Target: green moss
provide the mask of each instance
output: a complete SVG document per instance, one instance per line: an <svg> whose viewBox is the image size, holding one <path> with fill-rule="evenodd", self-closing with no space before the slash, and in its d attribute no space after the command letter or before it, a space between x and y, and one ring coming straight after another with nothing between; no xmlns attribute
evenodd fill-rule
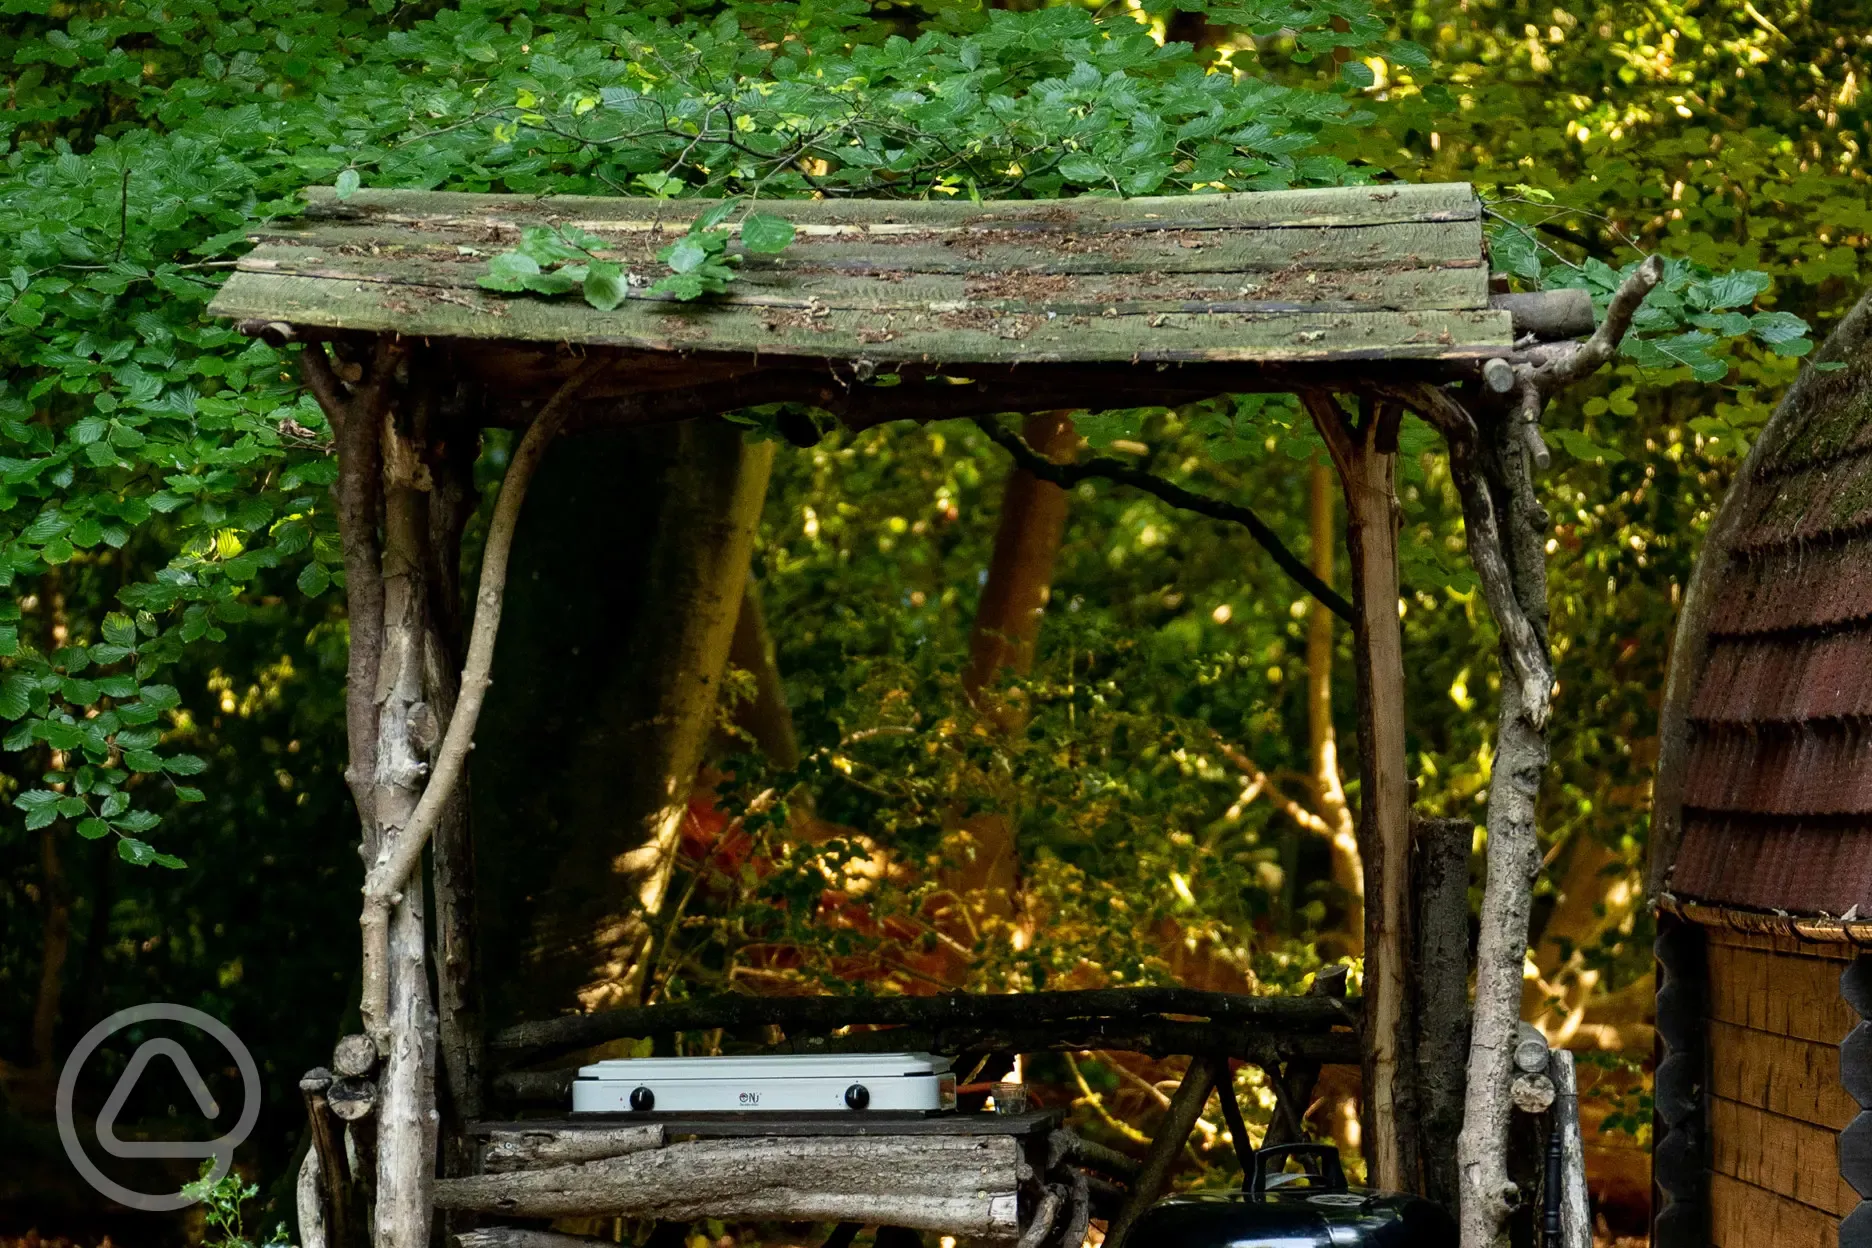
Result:
<svg viewBox="0 0 1872 1248"><path fill-rule="evenodd" d="M1808 389L1799 413L1779 422L1778 438L1767 449L1769 460L1778 470L1787 471L1837 458L1872 437L1872 370L1858 365Z"/></svg>

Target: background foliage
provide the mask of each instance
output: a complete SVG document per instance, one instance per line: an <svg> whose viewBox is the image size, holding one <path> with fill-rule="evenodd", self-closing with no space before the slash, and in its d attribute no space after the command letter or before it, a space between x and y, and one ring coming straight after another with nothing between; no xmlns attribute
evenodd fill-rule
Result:
<svg viewBox="0 0 1872 1248"><path fill-rule="evenodd" d="M353 831L340 784L343 623L329 507L329 432L283 356L199 315L251 221L292 212L303 184L780 198L816 193L982 196L1252 189L1385 178L1473 180L1497 203L1496 264L1519 279L1606 289L1645 250L1673 256L1672 297L1632 355L1555 411L1553 589L1562 692L1544 823L1556 882L1575 867L1602 892L1600 921L1556 957L1556 995L1612 996L1646 971L1648 939L1628 886L1644 850L1656 704L1674 606L1713 503L1806 347L1796 319L1823 327L1864 285L1865 5L1415 0L1002 10L961 2L354 4L5 0L1 7L0 366L0 770L0 1048L11 1131L30 1141L52 1055L110 1008L154 998L204 1004L254 1043L277 1082L318 1060L349 993ZM869 841L789 849L778 819L758 830L779 870L701 889L685 956L663 968L668 992L707 988L742 967L839 978L860 958L881 978L911 976L928 937L776 923L772 901L886 842L927 853L956 809L1012 810L1049 925L1025 948L984 938L969 971L982 986L1168 975L1162 933L1200 934L1235 973L1273 990L1311 971L1339 909L1317 840L1262 803L1231 814L1241 781L1215 759L1212 732L1244 747L1270 774L1306 770L1303 647L1294 594L1238 535L1117 490L1080 487L1018 739L980 733L956 685L1006 462L969 425L838 434L780 458L756 560L806 754L794 792ZM1424 810L1476 815L1485 791L1494 666L1485 615L1463 575L1458 511L1426 439L1405 483L1412 752ZM1311 435L1280 402L1092 417L1081 430L1179 479L1250 502L1304 546ZM261 1174L281 1175L296 1143L293 1099L280 1092L255 1147ZM51 1047L33 1023L59 914L68 928ZM927 879L870 884L877 913L916 915ZM737 786L774 780L744 759Z"/></svg>

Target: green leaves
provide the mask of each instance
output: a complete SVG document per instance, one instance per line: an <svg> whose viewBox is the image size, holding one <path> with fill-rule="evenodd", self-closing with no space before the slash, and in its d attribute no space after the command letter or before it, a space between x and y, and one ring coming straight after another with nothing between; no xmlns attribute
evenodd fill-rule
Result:
<svg viewBox="0 0 1872 1248"><path fill-rule="evenodd" d="M684 235L658 252L657 258L671 270L650 287L650 293L685 302L726 292L743 255L728 250L737 232L723 225L741 201L727 198L698 215ZM790 246L796 234L792 224L770 213L750 212L740 221L739 234L744 253L777 254Z"/></svg>
<svg viewBox="0 0 1872 1248"><path fill-rule="evenodd" d="M604 239L576 227L527 227L519 247L492 257L486 272L477 279L481 287L508 293L527 292L556 297L579 289L588 303L602 311L612 311L627 298L629 279L621 263L598 258L599 251L605 247Z"/></svg>
<svg viewBox="0 0 1872 1248"><path fill-rule="evenodd" d="M1750 268L1717 273L1704 265L1679 258L1668 258L1663 280L1640 307L1620 354L1648 370L1684 369L1698 382L1717 382L1729 375L1730 362L1717 348L1727 340L1751 339L1777 357L1800 357L1813 350L1810 328L1803 318L1784 311L1746 312L1772 286L1768 274ZM1497 207L1498 220L1489 230L1491 263L1495 270L1515 277L1530 287L1587 289L1601 315L1615 290L1641 263L1637 257L1618 270L1595 258L1574 266L1539 241L1535 228L1502 215ZM1532 200L1545 212L1556 200L1551 194L1520 186L1511 188L1519 199Z"/></svg>
<svg viewBox="0 0 1872 1248"><path fill-rule="evenodd" d="M331 582L330 574L323 564L315 562L307 564L296 580L297 587L309 598L316 598L328 588Z"/></svg>
<svg viewBox="0 0 1872 1248"><path fill-rule="evenodd" d="M361 180L359 173L354 169L347 168L339 173L335 181L335 195L341 200L347 200L360 188Z"/></svg>
<svg viewBox="0 0 1872 1248"><path fill-rule="evenodd" d="M759 254L776 254L782 252L795 240L795 227L789 222L777 216L761 212L750 212L741 223L740 236L742 244L747 251Z"/></svg>
<svg viewBox="0 0 1872 1248"><path fill-rule="evenodd" d="M588 265L582 287L582 293L589 304L601 311L612 311L627 298L628 279L622 266L614 262L595 260Z"/></svg>

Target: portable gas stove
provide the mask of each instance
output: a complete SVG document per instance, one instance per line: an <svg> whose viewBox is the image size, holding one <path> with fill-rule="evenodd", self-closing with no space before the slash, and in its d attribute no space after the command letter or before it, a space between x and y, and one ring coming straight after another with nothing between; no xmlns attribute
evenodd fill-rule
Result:
<svg viewBox="0 0 1872 1248"><path fill-rule="evenodd" d="M874 1111L935 1113L956 1107L956 1081L949 1058L923 1053L883 1053L641 1058L603 1061L581 1068L573 1085L573 1113L705 1113Z"/></svg>

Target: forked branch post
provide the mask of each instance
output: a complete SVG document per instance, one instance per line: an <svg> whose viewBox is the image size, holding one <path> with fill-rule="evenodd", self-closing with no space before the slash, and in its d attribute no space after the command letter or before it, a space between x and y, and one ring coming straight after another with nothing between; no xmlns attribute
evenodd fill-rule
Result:
<svg viewBox="0 0 1872 1248"><path fill-rule="evenodd" d="M546 450L567 417L570 402L593 376L609 366L601 357L584 363L561 385L527 428L512 456L492 514L482 558L475 611L455 710L436 753L421 797L407 824L385 839L367 873L361 922L363 933L362 1017L367 1030L385 1051L389 1042L388 924L391 907L420 862L423 846L460 782L490 678L513 539L527 487Z"/></svg>

